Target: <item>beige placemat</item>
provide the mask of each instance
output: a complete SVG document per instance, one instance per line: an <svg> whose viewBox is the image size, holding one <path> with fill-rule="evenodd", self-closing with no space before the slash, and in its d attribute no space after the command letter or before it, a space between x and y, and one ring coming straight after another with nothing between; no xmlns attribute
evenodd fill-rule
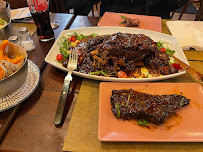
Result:
<svg viewBox="0 0 203 152"><path fill-rule="evenodd" d="M185 51L184 50L185 55L188 60L202 60L203 62L203 51L196 51L192 49L189 50Z"/></svg>
<svg viewBox="0 0 203 152"><path fill-rule="evenodd" d="M95 152L106 151L119 152L123 151L124 152L172 152L170 151L177 152L182 152L187 151L194 152L198 152L202 151L203 147L203 143L163 143L159 142L155 143L137 142L102 142L98 140L98 130L99 96L99 81L84 79L81 87L79 95L73 114L65 141L63 147L63 151L71 151L82 152L80 151Z"/></svg>
<svg viewBox="0 0 203 152"><path fill-rule="evenodd" d="M99 146L98 139L97 140L98 124L98 113L99 89L99 81L84 79L82 83L78 99L72 116L70 125L68 131L68 133L65 139L65 144L64 142L63 150L75 151L82 150L87 150L91 147L92 150L96 150L92 144Z"/></svg>

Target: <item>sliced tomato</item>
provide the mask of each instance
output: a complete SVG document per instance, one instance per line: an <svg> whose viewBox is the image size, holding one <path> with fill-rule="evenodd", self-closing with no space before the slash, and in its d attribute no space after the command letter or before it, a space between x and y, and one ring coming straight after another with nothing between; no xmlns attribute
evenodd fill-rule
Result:
<svg viewBox="0 0 203 152"><path fill-rule="evenodd" d="M172 66L177 69L180 70L178 69L182 69L182 67L177 63L172 63Z"/></svg>
<svg viewBox="0 0 203 152"><path fill-rule="evenodd" d="M161 48L160 51L162 51L164 54L166 51L166 49L165 48Z"/></svg>
<svg viewBox="0 0 203 152"><path fill-rule="evenodd" d="M76 40L76 36L72 36L70 39L71 42L75 42Z"/></svg>
<svg viewBox="0 0 203 152"><path fill-rule="evenodd" d="M121 78L127 78L127 74L125 72L121 71L120 70L117 74L118 77Z"/></svg>
<svg viewBox="0 0 203 152"><path fill-rule="evenodd" d="M57 54L57 55L56 57L57 61L62 61L63 59L63 55L61 54Z"/></svg>

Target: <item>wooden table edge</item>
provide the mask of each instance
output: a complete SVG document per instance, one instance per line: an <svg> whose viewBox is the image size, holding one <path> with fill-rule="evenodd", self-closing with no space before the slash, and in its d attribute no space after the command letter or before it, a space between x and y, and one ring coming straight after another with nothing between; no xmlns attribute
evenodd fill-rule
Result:
<svg viewBox="0 0 203 152"><path fill-rule="evenodd" d="M3 123L0 129L0 144L2 143L4 138L6 134L9 130L13 123L15 118L16 118L20 109L24 102L22 102L20 103L14 107L4 124ZM62 30L64 30L70 27L71 25L74 21L76 17L76 15L73 15L70 20L70 22L68 22L64 29ZM42 74L44 70L47 65L47 64L44 60L40 69L41 74ZM37 34L36 31L35 31L32 36L36 34Z"/></svg>

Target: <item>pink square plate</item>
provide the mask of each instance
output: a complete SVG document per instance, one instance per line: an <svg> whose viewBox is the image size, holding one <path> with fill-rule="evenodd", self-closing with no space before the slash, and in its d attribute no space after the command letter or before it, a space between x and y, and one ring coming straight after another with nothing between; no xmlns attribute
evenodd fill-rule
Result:
<svg viewBox="0 0 203 152"><path fill-rule="evenodd" d="M97 25L98 26L112 26L121 27L125 27L125 25L123 24L118 24L124 20L120 17L121 15L132 19L139 19L140 23L138 27L134 27L137 28L144 29L158 32L162 32L161 17L153 16L139 15L131 14L119 13L105 12L104 14Z"/></svg>
<svg viewBox="0 0 203 152"><path fill-rule="evenodd" d="M99 140L104 141L115 141L136 142L140 141L147 142L203 142L203 123L202 119L203 113L203 88L200 84L194 83L112 83L104 82L100 84L99 110L99 121L98 136ZM150 129L137 125L136 121L123 120L115 118L111 110L110 99L111 94L113 89L133 89L142 92L152 94L180 94L191 100L190 104L176 111L176 115L175 115L168 119L165 123L158 126Z"/></svg>

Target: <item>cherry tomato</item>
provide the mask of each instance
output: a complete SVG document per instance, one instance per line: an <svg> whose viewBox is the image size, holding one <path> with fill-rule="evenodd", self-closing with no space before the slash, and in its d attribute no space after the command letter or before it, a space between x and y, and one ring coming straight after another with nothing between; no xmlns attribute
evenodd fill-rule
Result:
<svg viewBox="0 0 203 152"><path fill-rule="evenodd" d="M76 36L72 36L70 39L71 42L75 42L76 40Z"/></svg>
<svg viewBox="0 0 203 152"><path fill-rule="evenodd" d="M166 49L165 48L161 48L160 51L162 51L164 54L166 51Z"/></svg>
<svg viewBox="0 0 203 152"><path fill-rule="evenodd" d="M56 57L57 61L62 61L63 59L63 55L61 54L57 54L57 55Z"/></svg>
<svg viewBox="0 0 203 152"><path fill-rule="evenodd" d="M125 72L121 71L120 70L117 74L118 77L121 78L127 78L127 74Z"/></svg>
<svg viewBox="0 0 203 152"><path fill-rule="evenodd" d="M180 70L178 69L182 69L182 67L177 63L172 63L172 66L177 69Z"/></svg>

